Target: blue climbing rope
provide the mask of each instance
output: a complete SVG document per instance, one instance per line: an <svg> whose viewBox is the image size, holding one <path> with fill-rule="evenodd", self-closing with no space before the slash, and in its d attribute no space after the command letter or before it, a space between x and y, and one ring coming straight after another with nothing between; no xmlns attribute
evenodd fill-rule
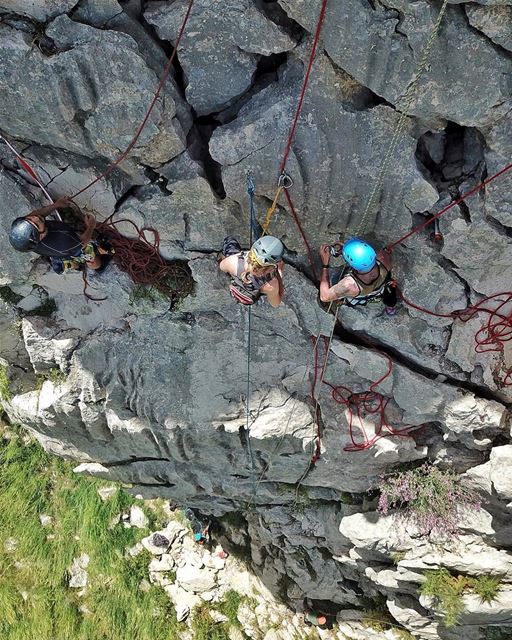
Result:
<svg viewBox="0 0 512 640"><path fill-rule="evenodd" d="M262 229L261 225L257 222L256 218L255 205L254 203L255 187L254 181L251 173L247 172L246 188L249 199L250 213L250 247L257 240L259 239L262 234Z"/></svg>
<svg viewBox="0 0 512 640"><path fill-rule="evenodd" d="M247 320L245 329L247 352L247 376L246 399L246 427L247 447L249 452L252 470L255 471L255 464L250 435L250 411L251 373L251 342L252 320L252 305L248 306ZM259 238L258 225L256 219L254 201L255 186L253 181L252 174L248 171L246 182L247 193L249 198L250 216L249 234L250 238L250 246L252 246L255 237Z"/></svg>

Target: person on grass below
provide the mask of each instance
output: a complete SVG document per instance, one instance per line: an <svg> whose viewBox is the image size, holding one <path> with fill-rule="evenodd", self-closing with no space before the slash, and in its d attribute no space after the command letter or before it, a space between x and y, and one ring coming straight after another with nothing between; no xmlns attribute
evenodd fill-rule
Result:
<svg viewBox="0 0 512 640"><path fill-rule="evenodd" d="M345 304L352 307L365 304L381 299L385 306L386 315L395 315L397 299L396 289L393 285L391 273L391 254L383 250L377 254L369 244L358 238L351 238L341 246L341 253L349 269L348 273L332 286L329 279L329 263L331 255L331 245L322 244L319 250L319 254L322 261L322 273L320 287L320 298L324 303L343 299Z"/></svg>
<svg viewBox="0 0 512 640"><path fill-rule="evenodd" d="M243 251L238 241L233 236L229 236L224 239L222 253L223 257L219 264L220 270L232 276L230 292L234 299L245 305L251 305L257 302L262 295L266 296L272 307L276 307L281 303L284 292L284 287L282 278L284 246L280 240L272 236L265 236L259 239L254 243L249 251Z"/></svg>
<svg viewBox="0 0 512 640"><path fill-rule="evenodd" d="M101 247L99 243L93 240L96 223L94 216L88 213L84 213L67 197L61 197L53 204L34 210L25 216L17 218L13 221L9 234L9 240L14 249L21 252L31 251L39 255L47 257L56 273L62 273L67 270L79 270L85 267L95 270L101 269L106 263L102 256L107 257L109 250ZM54 210L73 207L83 216L85 228L81 233L72 224L55 220L45 220Z"/></svg>

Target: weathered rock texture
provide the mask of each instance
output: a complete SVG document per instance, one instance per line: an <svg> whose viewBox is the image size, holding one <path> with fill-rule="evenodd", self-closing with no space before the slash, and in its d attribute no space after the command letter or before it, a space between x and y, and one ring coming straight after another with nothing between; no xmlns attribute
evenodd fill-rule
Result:
<svg viewBox="0 0 512 640"><path fill-rule="evenodd" d="M233 543L250 551L253 566L272 592L299 609L305 596L336 611L342 627L382 601L396 621L420 638L481 639L493 624L512 634L511 478L510 390L499 382L512 363L512 353L475 353L474 334L488 318L483 312L466 323L430 316L402 305L395 319L385 317L380 304L358 309L341 308L330 351L325 380L364 392L392 366L390 375L376 389L386 400L389 426L410 429L412 437L385 437L364 452L348 453L350 414L325 385L317 385L323 454L314 467L309 466L316 434L310 390L313 371L312 337L330 334L334 318L319 302L300 234L282 201L269 229L287 244L286 297L277 310L262 302L253 309L249 399L247 395L247 311L234 303L215 261L224 235L235 233L246 243L249 237L245 182L248 169L255 175L258 216L262 218L275 190L276 174L298 98L319 6L317 0L197 0L173 73L130 159L78 200L102 219L114 212L141 225L157 225L164 257L188 261L195 283L194 292L175 306L162 296L142 295L115 266L89 277L92 291L107 302L86 301L79 274L55 276L43 261L11 251L5 236L11 220L44 201L5 148L0 148L1 237L0 283L9 308L1 312L2 353L16 395L2 402L11 420L27 426L50 451L79 461L81 471L129 483L148 496L164 496L223 520ZM508 163L512 155L510 2L451 3L378 194L377 205L362 216L400 115L400 98L411 79L436 18L440 3L350 0L331 3L287 168L295 182L290 192L311 245L359 232L380 248ZM150 101L185 11L185 0L166 2L0 2L0 133L10 136L36 167L54 196L82 188L128 144ZM448 213L440 222L445 241L435 245L426 231L412 237L395 251L395 274L407 298L441 313L462 309L486 295L510 289L512 278L512 173ZM400 463L419 464L425 457L464 474L484 495L484 510L467 518L461 538L440 548L408 531L400 535L390 519L379 518L366 492L378 488L380 476ZM426 570L441 566L470 575L488 573L501 577L500 600L486 606L469 594L460 627L447 631L434 604L418 594ZM370 414L353 423L356 442L376 431ZM48 378L36 389L32 371ZM250 441L244 427L249 403Z"/></svg>

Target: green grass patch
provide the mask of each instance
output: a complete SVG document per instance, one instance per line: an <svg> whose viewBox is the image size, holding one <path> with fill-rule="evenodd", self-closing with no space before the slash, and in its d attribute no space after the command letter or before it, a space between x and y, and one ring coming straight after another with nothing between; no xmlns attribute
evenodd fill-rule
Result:
<svg viewBox="0 0 512 640"><path fill-rule="evenodd" d="M452 574L445 568L426 572L426 580L420 587L420 594L434 598L441 612L444 616L444 624L447 628L457 624L464 609L463 594L468 593L477 593L483 602L489 603L497 598L501 582L499 578L485 575L474 577Z"/></svg>
<svg viewBox="0 0 512 640"><path fill-rule="evenodd" d="M133 305L138 305L144 302L151 304L154 304L163 298L162 294L153 286L148 285L136 284L133 288L130 293L129 299L129 303Z"/></svg>
<svg viewBox="0 0 512 640"><path fill-rule="evenodd" d="M8 371L7 366L0 364L0 400L4 400L8 401L12 396L10 386L10 382L7 371Z"/></svg>
<svg viewBox="0 0 512 640"><path fill-rule="evenodd" d="M126 512L136 500L121 489L104 503L96 492L103 482L73 474L71 465L58 458L50 457L37 443L24 444L19 436L15 435L8 441L0 439L0 597L0 637L4 640L176 640L179 627L167 596L159 587L149 585L147 591L139 588L143 580L147 580L148 555L144 553L134 558L124 558L125 547L132 546L149 532L133 528L124 528L122 523L112 526L113 519L121 512ZM89 554L88 585L83 595L68 587L68 566L82 553ZM51 515L52 523L44 528L38 519L41 514Z"/></svg>
<svg viewBox="0 0 512 640"><path fill-rule="evenodd" d="M36 389L40 390L46 380L51 381L55 385L64 383L68 376L57 367L55 367L36 376Z"/></svg>
<svg viewBox="0 0 512 640"><path fill-rule="evenodd" d="M248 598L233 590L229 590L225 595L224 599L218 604L216 608L229 619L230 624L241 629L241 625L237 617L237 614L241 604L245 602Z"/></svg>
<svg viewBox="0 0 512 640"><path fill-rule="evenodd" d="M200 605L194 609L192 615L191 626L194 640L230 640L228 625L225 623L218 623L213 620L210 615L208 605Z"/></svg>

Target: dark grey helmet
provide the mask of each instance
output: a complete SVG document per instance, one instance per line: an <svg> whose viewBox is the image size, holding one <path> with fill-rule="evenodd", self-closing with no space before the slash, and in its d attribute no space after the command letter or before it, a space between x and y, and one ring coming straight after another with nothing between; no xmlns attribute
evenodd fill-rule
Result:
<svg viewBox="0 0 512 640"><path fill-rule="evenodd" d="M17 251L24 252L30 251L33 246L39 241L40 234L36 226L23 217L18 217L13 222L9 234L9 239L10 243Z"/></svg>
<svg viewBox="0 0 512 640"><path fill-rule="evenodd" d="M257 262L263 266L277 264L282 259L284 252L284 245L278 238L271 236L264 236L256 241L252 246L251 250Z"/></svg>

